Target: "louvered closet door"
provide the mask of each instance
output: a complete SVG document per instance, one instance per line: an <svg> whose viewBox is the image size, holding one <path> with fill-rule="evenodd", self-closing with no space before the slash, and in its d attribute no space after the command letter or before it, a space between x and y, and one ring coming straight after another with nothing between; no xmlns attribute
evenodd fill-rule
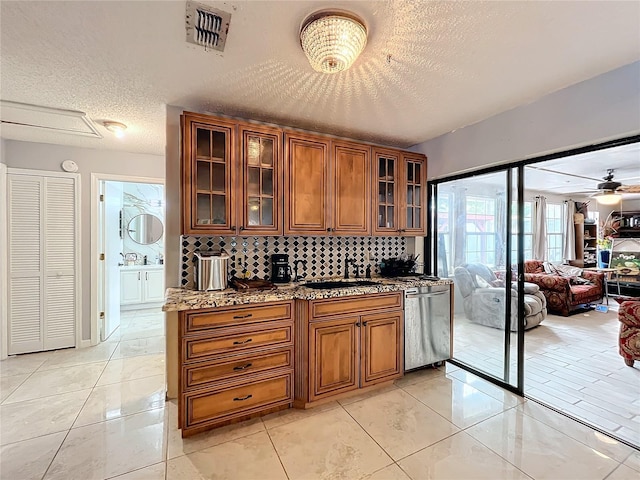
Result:
<svg viewBox="0 0 640 480"><path fill-rule="evenodd" d="M8 174L9 212L8 218L9 250L9 287L8 322L9 354L25 353L43 349L44 327L42 316L42 287L43 279L41 233L42 226L41 213L43 177L38 177Z"/></svg>
<svg viewBox="0 0 640 480"><path fill-rule="evenodd" d="M73 178L45 178L44 183L44 271L44 346L45 350L75 346L76 293L75 288L75 251L78 243L75 237L75 187Z"/></svg>
<svg viewBox="0 0 640 480"><path fill-rule="evenodd" d="M75 252L78 242L76 238L76 211L75 178L14 174L8 176L9 203L9 293L8 318L9 354L16 354L75 346L76 304L76 271Z"/></svg>

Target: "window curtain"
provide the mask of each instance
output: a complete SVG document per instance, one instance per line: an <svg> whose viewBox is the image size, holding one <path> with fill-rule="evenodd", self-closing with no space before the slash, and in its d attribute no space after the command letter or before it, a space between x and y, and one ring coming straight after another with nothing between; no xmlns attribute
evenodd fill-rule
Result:
<svg viewBox="0 0 640 480"><path fill-rule="evenodd" d="M565 231L563 247L563 259L566 261L576 260L575 238L574 219L574 215L576 212L575 203L572 201L565 201L565 206L564 211L565 215L564 222L564 229Z"/></svg>
<svg viewBox="0 0 640 480"><path fill-rule="evenodd" d="M506 265L506 233L507 229L506 220L506 192L502 191L496 192L496 210L495 233L495 266L502 267Z"/></svg>
<svg viewBox="0 0 640 480"><path fill-rule="evenodd" d="M452 231L453 237L453 258L454 268L466 264L466 220L467 216L466 207L466 188L462 187L455 187L454 190L453 214L455 227Z"/></svg>
<svg viewBox="0 0 640 480"><path fill-rule="evenodd" d="M547 239L546 216L546 197L542 196L536 196L533 207L534 224L533 239L533 258L540 261L547 261Z"/></svg>

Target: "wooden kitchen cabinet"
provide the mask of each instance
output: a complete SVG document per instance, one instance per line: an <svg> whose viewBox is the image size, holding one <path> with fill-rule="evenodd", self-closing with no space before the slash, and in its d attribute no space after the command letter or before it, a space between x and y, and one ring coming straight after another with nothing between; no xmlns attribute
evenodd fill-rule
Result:
<svg viewBox="0 0 640 480"><path fill-rule="evenodd" d="M419 154L413 154L389 149L375 148L373 152L373 231L373 235L392 235L417 236L426 234L426 157Z"/></svg>
<svg viewBox="0 0 640 480"><path fill-rule="evenodd" d="M178 389L179 423L183 438L202 431L290 407L293 401L293 356L294 342L293 301L243 305L179 312L179 385Z"/></svg>
<svg viewBox="0 0 640 480"><path fill-rule="evenodd" d="M209 116L188 113L181 116L183 137L182 142L182 233L187 234L213 234L218 235L235 234L237 226L237 212L235 199L237 194L236 123Z"/></svg>
<svg viewBox="0 0 640 480"><path fill-rule="evenodd" d="M403 297L401 292L386 293L306 301L296 300L296 341L295 396L294 407L305 408L313 403L377 384L391 381L403 375Z"/></svg>
<svg viewBox="0 0 640 480"><path fill-rule="evenodd" d="M367 236L371 234L370 171L370 147L356 143L333 141L330 168L330 175L332 182L330 198L332 205L332 217L330 223L331 232L340 235Z"/></svg>
<svg viewBox="0 0 640 480"><path fill-rule="evenodd" d="M284 231L285 235L295 234L308 235L326 235L329 231L329 214L330 210L329 193L329 140L323 138L310 135L295 133L285 133L285 167L284 172L285 182L285 207L284 211L285 223Z"/></svg>
<svg viewBox="0 0 640 480"><path fill-rule="evenodd" d="M312 386L311 400L319 398L326 394L337 394L358 388L357 359L359 332L359 317L344 317L309 325L309 352L311 369L310 374L310 382Z"/></svg>
<svg viewBox="0 0 640 480"><path fill-rule="evenodd" d="M282 130L275 128L250 124L240 124L239 129L240 149L242 176L242 196L239 208L240 212L239 230L241 234L254 235L282 235L283 231L282 212L283 207L282 200Z"/></svg>

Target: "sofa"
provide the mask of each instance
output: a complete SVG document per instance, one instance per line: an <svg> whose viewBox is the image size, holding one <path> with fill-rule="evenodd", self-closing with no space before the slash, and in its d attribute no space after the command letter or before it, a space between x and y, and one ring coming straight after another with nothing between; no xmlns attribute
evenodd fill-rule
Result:
<svg viewBox="0 0 640 480"><path fill-rule="evenodd" d="M553 274L545 273L544 263L537 260L529 260L524 262L524 281L537 284L546 298L548 310L558 312L564 316L568 316L571 311L578 309L581 305L596 302L601 303L604 295L604 274L599 272L583 270L581 277L589 281L589 284L575 284L570 277Z"/></svg>
<svg viewBox="0 0 640 480"><path fill-rule="evenodd" d="M496 328L504 329L506 302L506 291L503 280L499 280L491 269L484 264L476 263L471 263L457 267L454 271L456 288L461 292L465 313L468 319L475 323ZM545 296L541 293L538 286L530 283L525 283L524 288L524 311L525 329L530 329L538 325L546 318L547 312ZM514 332L517 328L518 315L517 302L517 283L511 282L511 313L510 330Z"/></svg>
<svg viewBox="0 0 640 480"><path fill-rule="evenodd" d="M618 312L618 320L620 321L619 344L619 353L623 358L627 366L633 367L635 360L640 360L640 301L636 300L624 301L620 304Z"/></svg>

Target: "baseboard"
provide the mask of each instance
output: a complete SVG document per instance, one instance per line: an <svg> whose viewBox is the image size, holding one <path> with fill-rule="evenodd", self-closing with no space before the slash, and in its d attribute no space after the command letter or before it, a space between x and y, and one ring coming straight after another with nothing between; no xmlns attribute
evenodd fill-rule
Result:
<svg viewBox="0 0 640 480"><path fill-rule="evenodd" d="M85 340L82 340L78 346L77 348L87 348L91 346L92 346L91 340L89 339Z"/></svg>

